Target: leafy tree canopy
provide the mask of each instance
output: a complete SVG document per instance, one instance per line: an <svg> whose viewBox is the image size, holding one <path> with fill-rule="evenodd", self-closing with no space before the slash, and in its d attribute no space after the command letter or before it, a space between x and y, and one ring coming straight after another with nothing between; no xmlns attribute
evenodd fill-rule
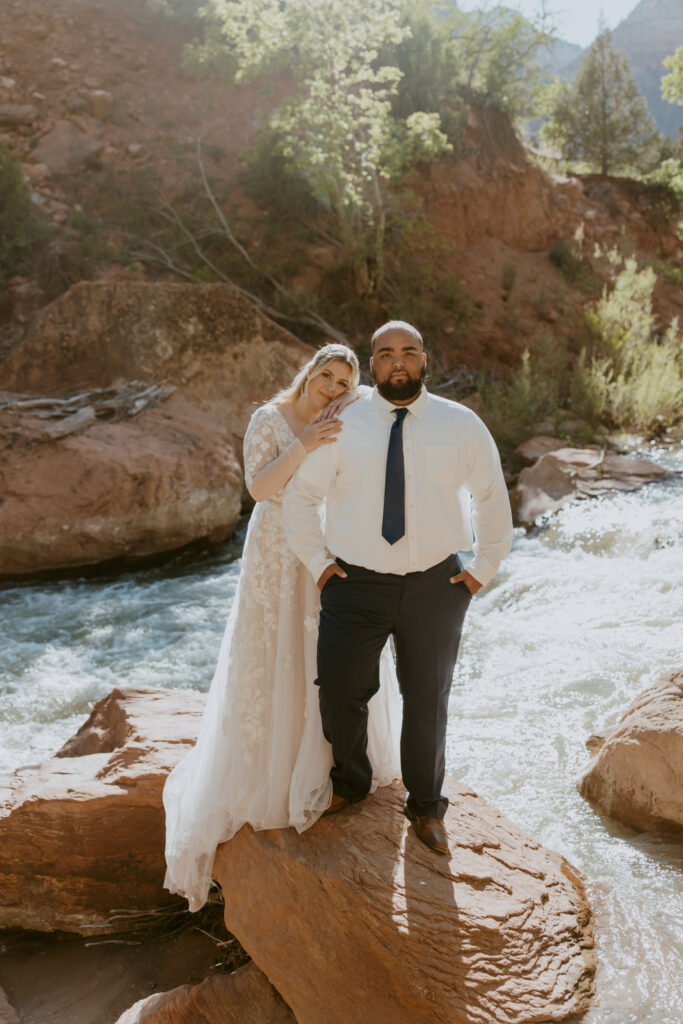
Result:
<svg viewBox="0 0 683 1024"><path fill-rule="evenodd" d="M673 103L677 103L683 105L683 45L676 50L674 54L666 58L663 63L670 73L664 76L661 81L661 89L663 98Z"/></svg>
<svg viewBox="0 0 683 1024"><path fill-rule="evenodd" d="M544 71L538 61L543 50L552 45L556 37L555 31L545 10L530 20L512 9L501 6L467 12L461 10L454 4L448 3L443 10L443 28L450 40L453 64L458 70L458 79L467 90L514 116L527 116L533 114Z"/></svg>
<svg viewBox="0 0 683 1024"><path fill-rule="evenodd" d="M632 77L628 58L613 50L610 31L602 31L585 56L573 86L556 80L547 93L546 108L549 118L541 130L542 136L551 143L557 145L565 159L583 161L604 175L621 170L650 168L657 161L659 136L646 104Z"/></svg>
<svg viewBox="0 0 683 1024"><path fill-rule="evenodd" d="M237 3L209 0L202 14L210 23L205 43L194 52L200 60L211 60L226 49L234 60L236 81L246 81L278 71L296 71L297 83L270 118L270 126L280 139L282 150L291 167L307 179L316 197L328 206L336 219L340 235L351 252L373 260L377 277L381 275L386 209L385 182L401 173L409 163L440 156L450 148L436 111L415 111L403 120L392 116L392 104L402 73L398 67L380 60L380 49L398 45L409 35L401 0L299 0L241 0Z"/></svg>

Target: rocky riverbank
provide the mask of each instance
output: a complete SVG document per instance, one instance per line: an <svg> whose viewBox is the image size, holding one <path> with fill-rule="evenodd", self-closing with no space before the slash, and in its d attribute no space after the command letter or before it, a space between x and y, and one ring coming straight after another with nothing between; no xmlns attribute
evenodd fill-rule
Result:
<svg viewBox="0 0 683 1024"><path fill-rule="evenodd" d="M451 857L437 859L415 839L402 812L403 789L399 784L384 788L350 812L321 821L303 835L285 830L254 834L248 827L219 850L214 872L224 891L227 924L289 1005L300 1024L347 1020L359 1001L374 1021L392 1023L417 1020L462 1023L475 1011L480 1021L498 1024L501 1017L522 1024L532 1013L560 1023L588 1007L595 965L590 909L576 870L528 836L470 790L449 781ZM0 926L96 935L121 932L124 908L152 909L171 899L163 890L163 817L161 791L166 775L194 739L202 702L200 694L158 690L119 690L97 704L87 722L51 762L21 769L3 781L0 811L0 881L5 897Z"/></svg>

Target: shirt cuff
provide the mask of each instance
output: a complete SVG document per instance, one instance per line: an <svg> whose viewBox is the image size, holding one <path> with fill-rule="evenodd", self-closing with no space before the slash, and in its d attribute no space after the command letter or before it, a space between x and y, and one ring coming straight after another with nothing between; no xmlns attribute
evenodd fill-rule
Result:
<svg viewBox="0 0 683 1024"><path fill-rule="evenodd" d="M480 583L484 586L491 580L498 570L499 566L491 563L481 555L476 555L471 563L464 568Z"/></svg>
<svg viewBox="0 0 683 1024"><path fill-rule="evenodd" d="M325 570L329 565L334 564L335 560L331 555L327 554L324 557L315 559L311 562L307 563L307 567L311 573L316 584Z"/></svg>

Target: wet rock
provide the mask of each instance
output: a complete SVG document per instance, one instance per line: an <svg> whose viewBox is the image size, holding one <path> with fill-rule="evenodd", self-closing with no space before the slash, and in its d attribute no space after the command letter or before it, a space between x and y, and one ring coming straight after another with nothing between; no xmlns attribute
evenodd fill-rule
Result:
<svg viewBox="0 0 683 1024"><path fill-rule="evenodd" d="M120 1017L115 1024L297 1024L292 1012L256 965L250 963L231 974L216 974L193 986L187 985L140 1000Z"/></svg>
<svg viewBox="0 0 683 1024"><path fill-rule="evenodd" d="M178 901L163 889L165 824L161 795L166 776L195 740L205 697L197 692L162 689L131 688L116 690L96 704L88 720L55 757L38 766L28 766L0 779L0 887L4 896L0 908L0 927L44 931L62 930L84 934L125 931L135 927L135 918L126 917L110 920L113 910L141 911Z"/></svg>
<svg viewBox="0 0 683 1024"><path fill-rule="evenodd" d="M2 104L0 107L0 126L6 127L23 126L30 126L38 118L39 114L38 108L29 104Z"/></svg>
<svg viewBox="0 0 683 1024"><path fill-rule="evenodd" d="M571 501L595 496L613 490L634 490L652 482L657 482L672 474L645 458L633 458L606 453L596 446L583 449L563 447L540 456L533 466L522 469L515 487L509 494L516 524L530 525L539 517L557 510Z"/></svg>
<svg viewBox="0 0 683 1024"><path fill-rule="evenodd" d="M4 933L2 954L0 958L0 978L11 984L12 1002L23 1024L113 1024L126 1009L152 992L164 992L185 984L195 984L211 973L218 951L214 940L187 921L188 927L172 932L162 929L136 932L134 938L95 940L90 936L70 936L70 942L48 933ZM173 920L175 908L164 908L163 913ZM183 923L182 910L174 916L179 925Z"/></svg>
<svg viewBox="0 0 683 1024"><path fill-rule="evenodd" d="M84 431L46 441L46 419L9 411L0 414L0 531L0 575L13 576L45 570L97 564L116 559L127 564L156 553L173 550L204 537L216 542L232 536L241 511L242 477L228 434L214 418L172 395L163 405L117 421L92 418Z"/></svg>
<svg viewBox="0 0 683 1024"><path fill-rule="evenodd" d="M103 143L87 135L69 121L57 121L52 130L40 140L33 152L34 162L46 164L54 175L67 175L77 173L95 159L103 147Z"/></svg>
<svg viewBox="0 0 683 1024"><path fill-rule="evenodd" d="M656 683L638 695L626 711L615 728L610 731L578 783L578 789L584 797L597 805L600 810L631 828L641 831L658 831L683 833L683 670L677 670L662 675Z"/></svg>
<svg viewBox="0 0 683 1024"><path fill-rule="evenodd" d="M449 778L445 790L451 801L446 817L451 856L437 856L418 841L402 812L405 791L398 783L384 787L355 807L321 820L300 836L292 829L253 832L248 826L218 849L213 871L224 892L226 924L291 1007L299 1024L342 1024L361 1019L378 1024L462 1024L465 1020L491 1024L526 1024L530 1021L570 1021L588 1009L595 963L589 908L578 875L562 857L547 850L470 791Z"/></svg>

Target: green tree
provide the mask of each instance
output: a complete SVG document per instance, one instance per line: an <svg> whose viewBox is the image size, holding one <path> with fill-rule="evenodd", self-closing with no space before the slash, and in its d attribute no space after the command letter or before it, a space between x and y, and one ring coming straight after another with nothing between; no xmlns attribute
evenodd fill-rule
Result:
<svg viewBox="0 0 683 1024"><path fill-rule="evenodd" d="M209 0L202 13L210 25L204 45L195 50L195 59L211 61L227 52L236 65L235 79L242 82L280 70L295 70L298 87L285 97L269 121L290 167L308 181L314 195L330 210L339 238L353 259L359 291L375 292L382 283L388 205L387 184L420 159L435 159L450 148L436 112L415 111L403 120L392 115L392 103L402 74L397 67L379 60L380 49L400 43L408 35L402 0L314 0L241 0L237 3Z"/></svg>
<svg viewBox="0 0 683 1024"><path fill-rule="evenodd" d="M634 168L648 170L656 160L659 136L644 99L632 77L628 58L613 50L610 31L602 31L591 46L582 63L575 81L572 86L555 80L547 95L546 110L550 118L541 129L542 137L559 148L565 159L583 161L603 174Z"/></svg>
<svg viewBox="0 0 683 1024"><path fill-rule="evenodd" d="M663 61L663 65L668 69L670 73L664 76L661 81L661 89L663 98L673 103L677 103L683 105L683 45L676 50L674 54L668 57Z"/></svg>
<svg viewBox="0 0 683 1024"><path fill-rule="evenodd" d="M406 0L405 21L409 29L407 37L390 53L390 60L403 72L394 108L405 115L416 110L440 110L443 115L454 102L464 97L504 110L513 117L530 113L534 107L543 71L536 60L555 38L548 16L544 13L530 20L514 11L500 7L487 10L462 11L452 2L436 6L432 0Z"/></svg>
<svg viewBox="0 0 683 1024"><path fill-rule="evenodd" d="M513 117L533 115L544 71L537 59L544 49L552 45L556 37L555 31L545 10L531 20L503 6L466 12L449 3L444 23L444 29L450 39L453 63L458 69L458 79L467 92L479 97L486 103L504 110Z"/></svg>

